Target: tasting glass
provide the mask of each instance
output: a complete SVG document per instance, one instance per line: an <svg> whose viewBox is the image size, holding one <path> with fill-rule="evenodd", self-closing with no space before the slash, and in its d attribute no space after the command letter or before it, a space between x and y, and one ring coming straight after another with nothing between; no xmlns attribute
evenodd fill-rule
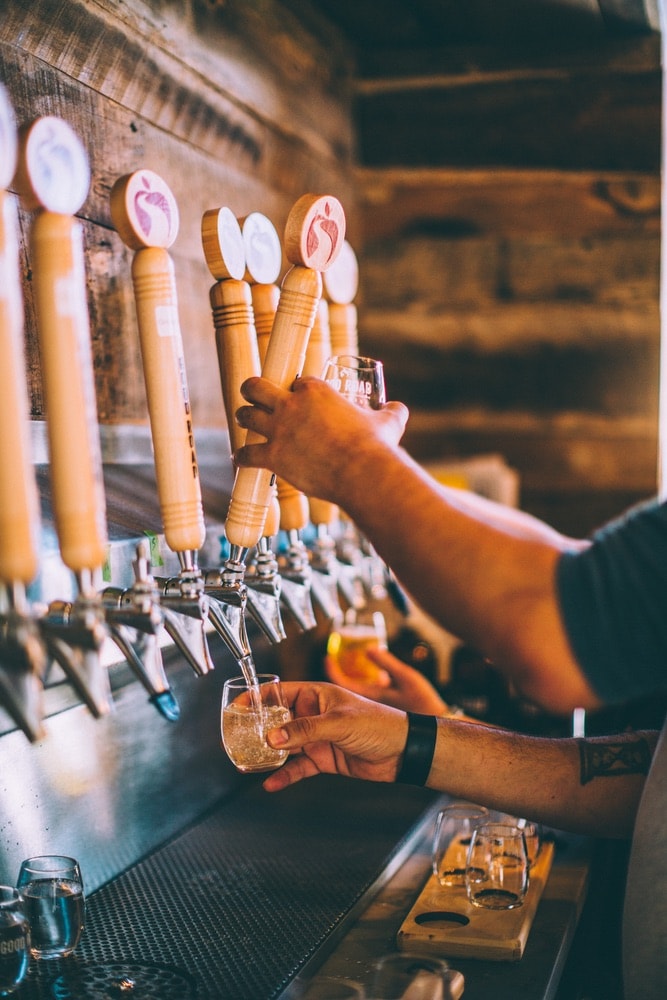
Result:
<svg viewBox="0 0 667 1000"><path fill-rule="evenodd" d="M466 887L466 867L468 851L474 829L488 820L489 816L488 810L481 806L463 802L456 802L442 808L438 813L434 830L432 854L432 869L442 886L453 886Z"/></svg>
<svg viewBox="0 0 667 1000"><path fill-rule="evenodd" d="M477 907L500 910L517 908L523 904L528 886L529 872L525 837L522 830L517 826L495 823L478 826L473 832L468 854L466 870L466 888L469 901Z"/></svg>
<svg viewBox="0 0 667 1000"><path fill-rule="evenodd" d="M255 686L242 676L233 677L225 681L223 688L221 719L221 734L224 748L235 767L243 773L263 772L278 769L287 759L289 751L271 748L266 741L266 732L290 720L290 713L285 703L279 677L271 674L259 674Z"/></svg>
<svg viewBox="0 0 667 1000"><path fill-rule="evenodd" d="M372 979L372 987L370 995L373 1000L398 1000L409 997L415 1000L451 1000L452 996L451 992L449 967L445 961L436 957L420 955L407 952L399 952L385 955L376 962Z"/></svg>
<svg viewBox="0 0 667 1000"><path fill-rule="evenodd" d="M62 958L72 953L78 944L84 927L85 905L83 880L78 862L73 857L48 855L29 858L22 862L17 883L17 887L23 902L24 910L30 926L31 950L32 956L39 959Z"/></svg>
<svg viewBox="0 0 667 1000"><path fill-rule="evenodd" d="M303 991L298 993L300 1000L365 1000L365 992L363 987L359 982L346 978L322 976L315 978L304 984Z"/></svg>
<svg viewBox="0 0 667 1000"><path fill-rule="evenodd" d="M370 648L387 648L387 630L384 615L379 611L348 609L342 620L334 625L327 641L327 653L334 658L341 671L349 677L370 684L377 683L382 674L381 669L366 656L366 651Z"/></svg>
<svg viewBox="0 0 667 1000"><path fill-rule="evenodd" d="M386 392L383 366L382 362L371 358L348 355L339 355L327 359L322 378L353 403L367 408L380 409L386 402Z"/></svg>
<svg viewBox="0 0 667 1000"><path fill-rule="evenodd" d="M29 923L25 913L23 902L17 889L13 887L0 885L0 997L9 996L16 991L27 974L30 958L30 936Z"/></svg>

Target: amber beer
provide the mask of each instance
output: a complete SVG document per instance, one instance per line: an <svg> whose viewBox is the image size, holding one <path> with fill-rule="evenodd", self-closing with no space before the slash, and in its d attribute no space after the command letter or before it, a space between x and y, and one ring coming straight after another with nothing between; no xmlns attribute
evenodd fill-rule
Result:
<svg viewBox="0 0 667 1000"><path fill-rule="evenodd" d="M381 676L381 670L366 654L370 648L386 648L386 628L383 615L379 612L374 612L370 615L358 615L352 620L347 619L335 628L329 635L326 652L335 659L342 672L349 677L371 684L378 683Z"/></svg>

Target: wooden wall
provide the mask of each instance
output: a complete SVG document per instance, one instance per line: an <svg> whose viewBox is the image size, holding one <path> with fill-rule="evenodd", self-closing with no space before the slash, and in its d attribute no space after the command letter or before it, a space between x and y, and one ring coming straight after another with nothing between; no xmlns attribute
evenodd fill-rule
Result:
<svg viewBox="0 0 667 1000"><path fill-rule="evenodd" d="M654 493L656 486L658 411L660 219L660 46L658 36L576 43L577 39L506 51L494 47L442 50L419 61L366 59L358 78L356 107L361 162L358 175L366 239L361 270L360 340L367 351L385 357L390 395L407 401L413 412L405 442L417 457L427 460L499 451L521 476L521 505L567 531L582 534L634 501Z"/></svg>
<svg viewBox="0 0 667 1000"><path fill-rule="evenodd" d="M91 192L80 214L85 227L86 259L98 409L101 424L148 422L130 276L131 256L111 226L108 194L117 177L145 166L159 173L171 188L181 210L180 232L171 251L175 264L184 347L195 427L225 427L208 294L212 282L201 248L200 224L203 211L227 204L239 217L256 210L268 215L281 234L290 206L306 191L335 194L345 206L352 240L359 228L350 169L354 148L348 51L338 36L316 38L276 2L245 0L171 2L167 0L38 0L28 5L16 0L4 0L0 7L0 77L8 88L19 124L46 113L61 116L73 126L88 149L92 170ZM26 249L30 217L21 212L28 374L33 418L45 416L31 299L31 262Z"/></svg>

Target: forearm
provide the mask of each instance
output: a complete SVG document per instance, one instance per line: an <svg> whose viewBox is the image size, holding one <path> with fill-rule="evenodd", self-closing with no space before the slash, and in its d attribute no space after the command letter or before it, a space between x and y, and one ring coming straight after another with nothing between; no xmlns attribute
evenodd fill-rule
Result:
<svg viewBox="0 0 667 1000"><path fill-rule="evenodd" d="M631 836L635 815L655 743L657 733L646 732L580 740L538 738L450 719L440 719L438 723L436 749L427 786L513 815L526 817L564 830L596 836L622 838Z"/></svg>
<svg viewBox="0 0 667 1000"><path fill-rule="evenodd" d="M525 694L555 711L566 711L578 705L594 707L599 703L585 682L572 655L560 618L555 587L555 566L561 551L576 544L532 518L456 491L444 491L402 451L373 443L342 475L339 489L346 495L347 511L416 600L448 630L477 648L515 681Z"/></svg>

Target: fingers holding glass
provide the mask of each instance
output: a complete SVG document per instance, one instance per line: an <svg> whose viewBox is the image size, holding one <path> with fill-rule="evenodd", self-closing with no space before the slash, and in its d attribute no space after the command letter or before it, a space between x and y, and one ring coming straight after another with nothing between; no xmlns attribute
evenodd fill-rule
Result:
<svg viewBox="0 0 667 1000"><path fill-rule="evenodd" d="M271 771L281 767L288 758L288 750L271 748L266 741L267 732L281 726L290 720L290 712L284 699L279 677L275 675L259 674L256 685L249 684L247 678L240 676L228 679L223 686L221 721L221 730L223 746L235 767L243 773L253 773Z"/></svg>

